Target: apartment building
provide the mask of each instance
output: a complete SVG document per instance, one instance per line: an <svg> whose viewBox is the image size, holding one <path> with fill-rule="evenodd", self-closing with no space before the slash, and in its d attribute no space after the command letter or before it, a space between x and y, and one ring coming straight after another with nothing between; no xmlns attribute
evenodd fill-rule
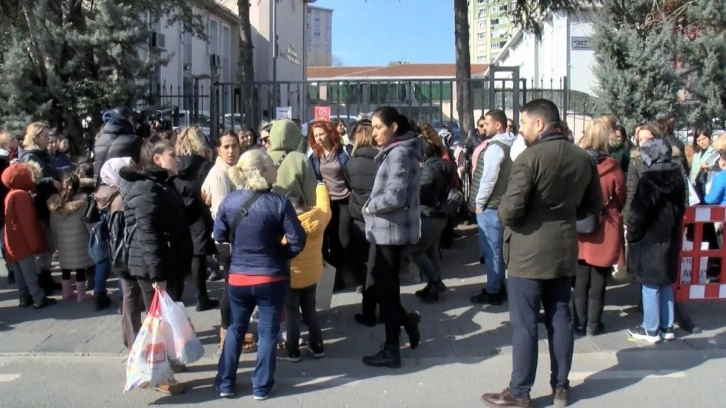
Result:
<svg viewBox="0 0 726 408"><path fill-rule="evenodd" d="M307 48L307 66L332 66L332 18L333 10L325 8L313 6L308 6L307 10L306 21L307 36L306 40Z"/></svg>
<svg viewBox="0 0 726 408"><path fill-rule="evenodd" d="M483 64L490 64L504 47L509 39L510 29L511 26L509 20L508 15L511 5L511 0L471 0L469 8L470 42L470 53L472 63Z"/></svg>

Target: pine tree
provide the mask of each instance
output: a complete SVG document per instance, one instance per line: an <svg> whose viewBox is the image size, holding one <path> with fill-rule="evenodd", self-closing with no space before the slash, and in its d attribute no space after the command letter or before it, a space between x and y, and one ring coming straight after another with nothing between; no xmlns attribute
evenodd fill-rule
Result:
<svg viewBox="0 0 726 408"><path fill-rule="evenodd" d="M722 0L693 0L687 7L683 17L680 21L684 37L684 45L681 56L684 68L689 71L687 88L692 99L696 101L688 110L688 119L696 125L705 126L713 125L712 121L721 122L716 125L722 127L726 116L726 3Z"/></svg>
<svg viewBox="0 0 726 408"><path fill-rule="evenodd" d="M596 50L594 71L599 83L597 93L601 112L614 115L623 123L629 126L639 121L654 120L673 114L676 104L677 94L684 84L683 78L676 68L676 59L681 42L674 25L668 21L653 21L653 0L632 0L625 2L614 0L604 0L595 20L593 41Z"/></svg>
<svg viewBox="0 0 726 408"><path fill-rule="evenodd" d="M131 104L144 94L147 74L166 61L143 49L149 38L148 16L167 16L180 21L195 35L203 37L204 30L201 18L193 13L194 3L182 0L103 0L88 2L73 0L27 0L19 3L11 0L0 0L0 11L7 11L0 18L0 24L8 34L0 42L0 122L6 129L20 129L31 120L48 120L52 126L74 138L78 143L82 136L81 119L91 115L97 125L103 109L120 104Z"/></svg>

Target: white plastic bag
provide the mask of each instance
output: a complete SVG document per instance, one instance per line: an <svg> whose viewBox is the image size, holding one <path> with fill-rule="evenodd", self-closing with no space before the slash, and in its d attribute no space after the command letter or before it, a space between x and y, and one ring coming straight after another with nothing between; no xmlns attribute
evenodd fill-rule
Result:
<svg viewBox="0 0 726 408"><path fill-rule="evenodd" d="M324 261L324 269L323 274L320 280L317 284L316 293L316 308L318 311L322 311L330 309L331 305L334 288L336 273L336 268Z"/></svg>
<svg viewBox="0 0 726 408"><path fill-rule="evenodd" d="M198 361L204 356L204 350L203 345L196 335L194 327L189 317L183 304L174 302L169 295L164 290L159 293L159 299L160 315L164 326L167 352L171 361L177 363L186 365Z"/></svg>
<svg viewBox="0 0 726 408"><path fill-rule="evenodd" d="M166 326L160 316L159 299L159 292L155 292L149 311L135 340L126 363L126 383L124 389L124 393L136 388L155 387L159 385L174 382L173 372L169 361L166 337Z"/></svg>

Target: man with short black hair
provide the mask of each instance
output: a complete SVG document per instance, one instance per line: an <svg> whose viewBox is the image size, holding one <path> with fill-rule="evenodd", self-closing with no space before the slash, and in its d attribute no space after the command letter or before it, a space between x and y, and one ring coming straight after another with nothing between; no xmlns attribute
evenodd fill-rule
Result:
<svg viewBox="0 0 726 408"><path fill-rule="evenodd" d="M551 362L550 384L553 390L555 407L566 406L574 344L573 321L570 310L571 286L578 260L576 221L589 214L598 214L602 207L601 189L597 169L586 152L566 139L557 107L550 100L538 99L526 104L522 109L520 120L520 132L529 146L513 163L508 187L498 207L498 214L505 227L504 238L504 252L508 267L508 297L512 330L513 369L509 386L503 392L483 395L482 400L490 406L521 407L531 405L529 393L535 379L538 355L538 316L541 303L544 307Z"/></svg>
<svg viewBox="0 0 726 408"><path fill-rule="evenodd" d="M507 132L507 117L504 111L495 108L484 115L484 128L488 141L482 152L474 173L471 196L478 226L480 251L484 258L487 281L486 286L481 293L470 298L472 303L491 305L500 305L504 299L504 293L503 286L506 266L504 262L502 250L504 228L497 214L497 209L506 190L509 180L512 163L509 152L516 137Z"/></svg>

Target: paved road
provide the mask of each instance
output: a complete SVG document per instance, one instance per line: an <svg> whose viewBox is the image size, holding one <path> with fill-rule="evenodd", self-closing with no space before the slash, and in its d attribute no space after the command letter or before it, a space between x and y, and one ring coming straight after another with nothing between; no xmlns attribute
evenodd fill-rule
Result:
<svg viewBox="0 0 726 408"><path fill-rule="evenodd" d="M478 397L482 391L496 390L506 385L510 368L511 336L506 305L486 308L469 305L468 296L479 291L484 280L476 248L476 239L471 229L464 229L466 236L456 242L454 249L445 252L445 282L451 289L444 294L439 305L420 304L412 293L422 285L406 285L403 289L403 304L421 311L423 343L418 350L404 352L404 368L398 371L373 370L360 365L360 356L371 353L383 340L383 328L370 329L356 325L351 316L359 310L359 295L352 293L335 294L332 310L322 313L327 358L319 362L280 363L280 397L267 402L273 405L354 407L375 405L428 406L436 402L456 407L479 406ZM218 310L196 313L192 306L188 309L205 347L206 357L178 379L191 382L194 392L171 398L143 390L120 396L124 378L122 360L126 353L122 345L119 318L115 311L93 312L92 305L67 302L39 311L17 308L17 292L6 285L2 270L0 275L0 407L66 406L73 407L96 405L185 404L216 400L210 387L216 365ZM724 401L723 378L720 359L726 351L726 333L724 329L726 302L712 302L689 305L693 319L705 331L695 336L678 330L679 340L655 346L629 341L623 330L639 323L638 287L621 284L609 287L604 322L609 332L597 337L577 338L573 383L580 384L573 392L580 400L576 406L606 406L637 401L636 406L671 406L671 399L685 405L694 395L710 397L699 401L700 406L711 406L708 401ZM544 360L533 397L544 397L547 391L547 364ZM249 376L240 374L240 392L249 392ZM244 355L242 369L248 372L253 355ZM542 329L540 348L543 358L547 348ZM193 306L193 293L189 289L184 299ZM218 293L222 286L215 283L211 288ZM539 407L550 403L538 400Z"/></svg>

